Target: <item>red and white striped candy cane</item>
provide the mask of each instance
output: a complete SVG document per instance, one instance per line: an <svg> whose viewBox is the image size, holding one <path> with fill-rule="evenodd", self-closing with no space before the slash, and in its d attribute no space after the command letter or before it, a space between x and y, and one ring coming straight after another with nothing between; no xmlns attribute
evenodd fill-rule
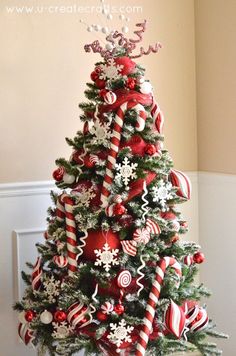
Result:
<svg viewBox="0 0 236 356"><path fill-rule="evenodd" d="M65 211L66 230L67 244L68 266L69 274L72 274L77 271L77 253L76 248L77 244L76 231L76 225L74 216L73 211L74 201L68 196L64 196L63 199Z"/></svg>
<svg viewBox="0 0 236 356"><path fill-rule="evenodd" d="M143 106L135 101L131 100L133 101L128 101L122 104L118 109L116 113L112 134L111 142L111 146L109 152L106 165L106 170L105 174L102 188L101 193L101 201L104 208L108 205L108 199L110 195L110 187L112 183L113 177L113 170L115 166L120 144L122 128L123 128L124 119L126 111L132 109L136 111L138 115L137 122L135 127L137 131L142 131L145 126L145 122L147 115L145 110Z"/></svg>
<svg viewBox="0 0 236 356"><path fill-rule="evenodd" d="M157 130L160 134L162 134L164 122L164 117L162 111L160 109L159 105L155 102L153 102L153 104L151 108L151 114L153 118L155 126Z"/></svg>
<svg viewBox="0 0 236 356"><path fill-rule="evenodd" d="M64 193L59 196L58 196L57 200L56 209L56 216L57 220L61 222L64 221L65 217L65 213L64 200L63 202L64 197L68 196Z"/></svg>
<svg viewBox="0 0 236 356"><path fill-rule="evenodd" d="M161 287L164 278L165 272L168 266L174 268L177 275L181 277L181 265L177 262L175 258L171 257L165 257L161 259L156 268L156 272L155 281L154 281L150 292L149 297L146 308L145 315L142 328L139 334L139 338L137 344L135 356L141 356L145 355L145 351L149 340L149 335L150 335L155 314L155 310L160 296Z"/></svg>

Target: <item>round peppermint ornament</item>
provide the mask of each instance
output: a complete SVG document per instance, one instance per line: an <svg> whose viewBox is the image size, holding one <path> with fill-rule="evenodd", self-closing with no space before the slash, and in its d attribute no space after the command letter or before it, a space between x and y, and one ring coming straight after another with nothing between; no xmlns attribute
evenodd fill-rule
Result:
<svg viewBox="0 0 236 356"><path fill-rule="evenodd" d="M117 277L117 286L120 288L127 288L130 284L132 280L132 278L131 274L128 270L124 270L120 272Z"/></svg>
<svg viewBox="0 0 236 356"><path fill-rule="evenodd" d="M104 100L106 103L111 105L112 104L116 102L117 98L116 94L114 92L110 91L109 91L107 92L106 92L104 96L103 95Z"/></svg>

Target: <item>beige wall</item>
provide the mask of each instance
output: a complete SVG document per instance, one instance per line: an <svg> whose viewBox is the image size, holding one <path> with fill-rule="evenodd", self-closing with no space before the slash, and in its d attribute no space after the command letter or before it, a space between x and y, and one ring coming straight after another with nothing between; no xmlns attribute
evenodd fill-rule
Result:
<svg viewBox="0 0 236 356"><path fill-rule="evenodd" d="M84 99L83 90L95 63L99 58L98 56L85 54L83 50L83 44L94 39L96 34L90 35L79 22L80 17L91 23L97 23L97 17L75 14L40 14L28 15L6 14L5 5L11 6L11 1L2 0L0 15L0 41L1 45L0 62L0 76L1 80L0 91L0 140L1 144L0 159L1 163L0 182L47 180L51 178L55 158L62 156L69 157L70 149L63 140L65 136L72 137L81 126L78 118L79 112L77 104ZM147 75L151 80L155 88L156 97L165 113L166 121L165 131L166 145L174 159L176 167L183 170L197 170L197 160L195 98L195 59L194 36L194 8L192 0L138 0L134 3L143 7L143 14L133 16L138 19L149 18L149 24L145 44L157 40L162 42L164 48L159 55L152 55L139 61L147 67ZM99 1L91 0L89 1L77 1L78 4L99 4ZM110 4L132 4L132 1L111 1ZM65 1L55 0L49 4L64 5ZM48 1L34 1L37 5L48 4ZM21 5L19 0L16 4ZM135 23L135 19L130 26Z"/></svg>
<svg viewBox="0 0 236 356"><path fill-rule="evenodd" d="M235 158L236 148L236 77L235 73L236 59L236 0L196 0L196 53L197 75L197 104L198 138L199 166L199 170L228 173L236 174L236 162Z"/></svg>

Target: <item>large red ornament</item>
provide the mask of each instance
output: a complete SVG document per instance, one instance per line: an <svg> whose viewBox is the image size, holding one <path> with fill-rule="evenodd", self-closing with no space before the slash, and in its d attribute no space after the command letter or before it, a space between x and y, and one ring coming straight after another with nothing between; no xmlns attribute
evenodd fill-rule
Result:
<svg viewBox="0 0 236 356"><path fill-rule="evenodd" d="M178 338L180 338L183 332L185 325L186 318L183 309L171 300L171 302L165 314L165 323L168 330Z"/></svg>
<svg viewBox="0 0 236 356"><path fill-rule="evenodd" d="M63 174L64 176L65 171L63 167L60 167L58 168L54 171L52 175L55 180L57 181L61 181L63 178Z"/></svg>
<svg viewBox="0 0 236 356"><path fill-rule="evenodd" d="M198 252L194 254L193 257L193 261L198 264L200 264L204 262L205 261L205 257L203 253L202 252Z"/></svg>
<svg viewBox="0 0 236 356"><path fill-rule="evenodd" d="M82 257L86 259L91 261L95 261L97 257L96 256L94 252L95 249L103 249L105 242L109 245L110 249L119 249L121 248L120 244L119 235L111 230L106 231L96 230L89 230L87 239L85 240L86 244L83 249L83 253Z"/></svg>
<svg viewBox="0 0 236 356"><path fill-rule="evenodd" d="M25 312L25 319L27 322L31 322L34 318L36 315L36 314L33 310L29 310Z"/></svg>
<svg viewBox="0 0 236 356"><path fill-rule="evenodd" d="M108 317L108 315L99 310L96 314L97 319L100 321L106 321Z"/></svg>
<svg viewBox="0 0 236 356"><path fill-rule="evenodd" d="M120 73L123 75L128 75L134 72L134 71L136 67L136 63L129 58L129 57L124 56L122 57L117 57L114 59L116 64L118 65L122 65L123 67Z"/></svg>
<svg viewBox="0 0 236 356"><path fill-rule="evenodd" d="M65 311L61 310L59 310L54 313L54 318L56 322L62 322L66 320L67 319L67 315Z"/></svg>
<svg viewBox="0 0 236 356"><path fill-rule="evenodd" d="M127 147L130 147L131 150L133 155L138 155L143 157L144 155L146 144L146 142L138 135L133 135L130 140L123 142L120 143L120 149Z"/></svg>

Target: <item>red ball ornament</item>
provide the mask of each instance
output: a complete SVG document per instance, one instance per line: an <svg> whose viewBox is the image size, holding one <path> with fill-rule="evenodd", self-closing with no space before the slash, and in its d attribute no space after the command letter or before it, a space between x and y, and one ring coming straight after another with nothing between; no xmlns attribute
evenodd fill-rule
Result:
<svg viewBox="0 0 236 356"><path fill-rule="evenodd" d="M59 182L60 181L63 179L63 174L64 176L65 171L63 167L60 167L58 168L54 171L52 175L55 180Z"/></svg>
<svg viewBox="0 0 236 356"><path fill-rule="evenodd" d="M114 312L118 315L120 315L124 313L125 309L123 305L119 303L120 304L115 305L114 308Z"/></svg>
<svg viewBox="0 0 236 356"><path fill-rule="evenodd" d="M193 256L189 255L187 255L185 256L183 261L185 265L189 266L193 264Z"/></svg>
<svg viewBox="0 0 236 356"><path fill-rule="evenodd" d="M126 209L123 204L119 203L118 203L114 205L113 211L115 216L123 215L126 211Z"/></svg>
<svg viewBox="0 0 236 356"><path fill-rule="evenodd" d="M96 256L94 252L95 249L102 250L106 242L108 244L111 250L114 249L120 249L120 244L119 235L111 230L106 231L96 230L88 230L88 236L86 240L86 244L83 249L83 253L82 257L86 259L91 261L95 261L97 257Z"/></svg>
<svg viewBox="0 0 236 356"><path fill-rule="evenodd" d="M133 90L134 89L136 84L136 80L133 78L129 77L128 79L127 77L126 85L129 89Z"/></svg>
<svg viewBox="0 0 236 356"><path fill-rule="evenodd" d="M86 155L83 157L84 163L84 165L85 167L90 169L94 167L95 166L95 162L91 160L91 159L90 155Z"/></svg>
<svg viewBox="0 0 236 356"><path fill-rule="evenodd" d="M66 312L63 311L63 310L59 310L54 313L54 318L56 322L62 322L66 320L67 319L67 315Z"/></svg>
<svg viewBox="0 0 236 356"><path fill-rule="evenodd" d="M96 86L100 89L101 89L105 88L106 82L106 81L101 79L97 79L95 82Z"/></svg>
<svg viewBox="0 0 236 356"><path fill-rule="evenodd" d="M194 254L193 257L193 261L198 264L200 264L204 262L205 261L205 257L203 253L202 252L198 252Z"/></svg>
<svg viewBox="0 0 236 356"><path fill-rule="evenodd" d="M108 317L108 315L103 313L103 312L99 310L96 314L97 319L100 321L106 321Z"/></svg>
<svg viewBox="0 0 236 356"><path fill-rule="evenodd" d="M105 89L101 89L99 92L99 96L103 98L107 93L109 91Z"/></svg>
<svg viewBox="0 0 236 356"><path fill-rule="evenodd" d="M27 322L31 322L34 318L36 315L34 311L33 310L29 310L25 312L25 319Z"/></svg>
<svg viewBox="0 0 236 356"><path fill-rule="evenodd" d="M99 66L94 68L96 69L94 71L98 74L102 73L101 72L101 68Z"/></svg>
<svg viewBox="0 0 236 356"><path fill-rule="evenodd" d="M91 80L95 82L98 78L99 76L99 74L95 71L93 71L90 75Z"/></svg>
<svg viewBox="0 0 236 356"><path fill-rule="evenodd" d="M151 156L155 154L157 152L156 147L155 145L151 144L147 144L145 148L145 153Z"/></svg>

